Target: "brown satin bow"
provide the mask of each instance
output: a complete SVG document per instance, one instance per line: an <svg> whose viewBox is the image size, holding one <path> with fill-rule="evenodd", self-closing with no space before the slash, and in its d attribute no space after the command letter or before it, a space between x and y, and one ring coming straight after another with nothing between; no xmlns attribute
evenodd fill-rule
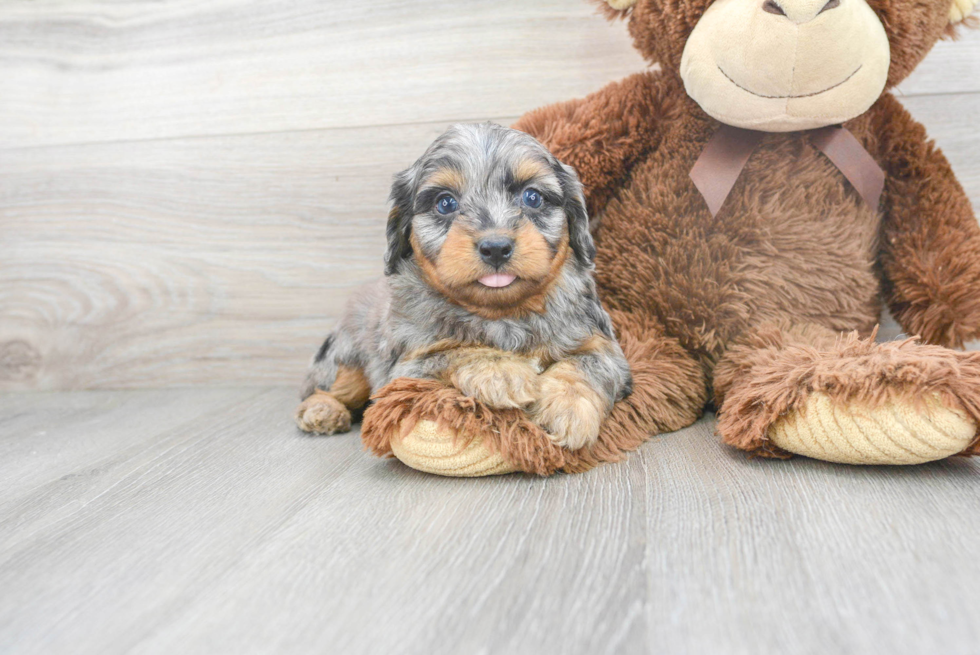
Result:
<svg viewBox="0 0 980 655"><path fill-rule="evenodd" d="M739 128L723 124L709 140L690 173L692 180L705 199L713 216L718 213L751 155L767 133ZM885 174L871 156L850 131L840 126L829 126L810 131L811 141L841 172L858 192L867 204L876 210L884 187Z"/></svg>

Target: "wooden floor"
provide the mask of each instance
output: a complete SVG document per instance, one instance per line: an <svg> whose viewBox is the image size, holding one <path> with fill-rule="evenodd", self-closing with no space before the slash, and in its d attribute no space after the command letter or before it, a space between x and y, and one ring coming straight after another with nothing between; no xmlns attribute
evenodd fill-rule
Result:
<svg viewBox="0 0 980 655"><path fill-rule="evenodd" d="M655 439L627 460L583 475L460 480L431 477L363 453L357 435L310 439L292 427L293 388L9 394L0 398L0 653L550 653L980 653L980 463L960 459L912 468L853 468L808 461L753 462L717 444L710 417L689 429Z"/></svg>

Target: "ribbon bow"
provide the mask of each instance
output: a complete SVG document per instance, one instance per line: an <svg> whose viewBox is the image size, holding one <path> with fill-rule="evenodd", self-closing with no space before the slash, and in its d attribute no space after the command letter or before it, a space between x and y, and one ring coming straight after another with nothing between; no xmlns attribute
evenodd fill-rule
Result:
<svg viewBox="0 0 980 655"><path fill-rule="evenodd" d="M692 180L705 199L713 217L717 215L749 159L767 133L739 128L723 124L709 140L690 173ZM883 171L851 132L841 126L829 126L810 131L812 143L839 169L868 205L877 210L886 178Z"/></svg>

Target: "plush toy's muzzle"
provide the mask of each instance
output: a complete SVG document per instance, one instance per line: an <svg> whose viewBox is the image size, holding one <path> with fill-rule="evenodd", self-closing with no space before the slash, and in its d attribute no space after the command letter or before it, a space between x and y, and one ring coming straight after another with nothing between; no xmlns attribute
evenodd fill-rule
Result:
<svg viewBox="0 0 980 655"><path fill-rule="evenodd" d="M773 132L812 129L841 123L862 114L876 101L885 87L890 63L889 41L880 20L864 0L719 0L711 5L696 25L685 46L681 62L681 75L688 93L712 118L737 127Z"/></svg>

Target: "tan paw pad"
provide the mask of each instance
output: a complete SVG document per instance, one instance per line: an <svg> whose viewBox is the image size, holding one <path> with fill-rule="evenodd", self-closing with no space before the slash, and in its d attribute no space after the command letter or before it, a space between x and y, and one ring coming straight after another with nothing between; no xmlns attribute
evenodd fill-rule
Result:
<svg viewBox="0 0 980 655"><path fill-rule="evenodd" d="M490 452L478 438L465 445L461 441L454 444L452 430L440 428L435 422L424 420L418 422L410 433L403 437L392 437L391 442L391 450L398 459L411 468L428 473L452 477L475 477L499 475L515 472L516 468L504 460L500 454Z"/></svg>
<svg viewBox="0 0 980 655"><path fill-rule="evenodd" d="M329 435L350 430L352 419L350 412L342 403L328 393L318 392L305 399L297 409L295 419L298 426L302 431Z"/></svg>
<svg viewBox="0 0 980 655"><path fill-rule="evenodd" d="M856 402L836 402L824 393L813 393L800 409L792 411L771 426L768 435L773 444L789 452L827 461L851 464L916 464L943 459L963 451L977 435L977 424L962 412L947 407L934 395L925 398L918 404L905 400L890 400L876 407Z"/></svg>

